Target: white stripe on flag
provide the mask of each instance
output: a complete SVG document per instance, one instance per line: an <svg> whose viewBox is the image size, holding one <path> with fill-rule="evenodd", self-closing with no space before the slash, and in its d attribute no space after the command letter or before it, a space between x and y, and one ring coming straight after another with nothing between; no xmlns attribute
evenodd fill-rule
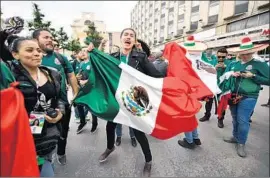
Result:
<svg viewBox="0 0 270 178"><path fill-rule="evenodd" d="M131 127L144 132L150 135L155 127L157 114L158 114L158 110L161 102L163 82L163 79L152 78L123 63L122 62L119 66L122 70L121 76L119 82L118 88L115 96L119 104L120 110L116 117L113 122L115 122L131 126ZM128 92L131 86L142 86L147 91L150 104L153 108L144 116L136 116L131 113L124 105L123 98L122 92Z"/></svg>

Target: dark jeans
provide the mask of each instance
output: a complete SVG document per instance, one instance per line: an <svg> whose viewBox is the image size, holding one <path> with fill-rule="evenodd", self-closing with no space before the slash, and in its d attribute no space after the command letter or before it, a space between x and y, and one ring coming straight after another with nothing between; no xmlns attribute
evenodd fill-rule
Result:
<svg viewBox="0 0 270 178"><path fill-rule="evenodd" d="M211 115L212 106L214 101L214 98L209 98L209 102L208 100L205 105L205 111L206 109L205 115L206 117L210 117Z"/></svg>
<svg viewBox="0 0 270 178"><path fill-rule="evenodd" d="M61 132L61 136L58 141L57 154L60 155L64 155L66 150L67 139L68 135L70 119L71 115L71 110L68 104L67 106L66 104L65 109L65 114L61 120L60 122L61 122L62 131Z"/></svg>
<svg viewBox="0 0 270 178"><path fill-rule="evenodd" d="M80 122L81 124L86 122L86 116L88 112L86 112L87 108L86 107L81 105L78 105L76 106L77 108L80 120ZM92 117L92 126L97 126L98 122L97 121L97 117L91 113Z"/></svg>
<svg viewBox="0 0 270 178"><path fill-rule="evenodd" d="M145 161L148 162L152 161L152 157L148 140L145 134L145 133L142 132L135 129L133 129L134 133L134 134L142 149L143 153L145 157ZM106 127L107 141L107 147L108 149L112 149L114 147L115 141L115 131L117 124L118 123L108 122L107 123Z"/></svg>

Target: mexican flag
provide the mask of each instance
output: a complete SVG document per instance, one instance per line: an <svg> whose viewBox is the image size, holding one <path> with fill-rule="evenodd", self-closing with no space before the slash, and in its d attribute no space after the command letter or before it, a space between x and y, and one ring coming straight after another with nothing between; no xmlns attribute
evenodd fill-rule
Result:
<svg viewBox="0 0 270 178"><path fill-rule="evenodd" d="M19 90L13 87L8 88L0 91L1 97L1 159L1 177L39 177L39 171L36 158L36 154L34 142L32 134L30 128L27 114L25 109L23 96ZM11 84L11 86L15 86L17 84Z"/></svg>
<svg viewBox="0 0 270 178"><path fill-rule="evenodd" d="M198 84L196 89L192 88L191 83L197 81L187 81L177 77L154 78L150 77L123 63L111 56L94 49L90 54L91 60L90 60L92 68L89 75L89 79L85 86L82 88L74 102L83 104L87 106L93 114L102 119L129 126L159 139L168 139L182 132L188 132L194 130L197 126L197 121L194 115L199 112L201 105L197 98L197 90L200 90L200 98L212 94L204 85ZM189 64L180 66L172 70L182 70L182 68L188 68L192 70L191 66ZM169 61L178 60L186 56L174 56L168 59ZM192 73L187 73L186 78L192 78ZM184 50L182 47L178 49ZM176 53L172 50L172 54Z"/></svg>
<svg viewBox="0 0 270 178"><path fill-rule="evenodd" d="M169 63L167 75L173 77L177 77L189 84L193 91L193 93L198 100L202 99L206 97L212 97L216 94L220 93L221 91L218 86L216 74L214 73L215 69L210 65L203 61L202 55L194 55L190 54L183 48L176 43L173 42L166 45L165 49L163 54L165 58L169 59Z"/></svg>

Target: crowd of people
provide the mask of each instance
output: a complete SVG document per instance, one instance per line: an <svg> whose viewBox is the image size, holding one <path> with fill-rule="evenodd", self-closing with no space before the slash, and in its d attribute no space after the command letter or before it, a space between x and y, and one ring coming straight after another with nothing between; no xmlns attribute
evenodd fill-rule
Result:
<svg viewBox="0 0 270 178"><path fill-rule="evenodd" d="M44 112L45 122L41 134L33 134L39 168L41 177L54 177L53 154L60 165L65 165L67 161L66 151L71 113L71 105L67 98L68 89L71 87L74 99L79 91L85 84L88 79L91 68L89 53L95 48L92 43L71 55L72 59L71 63L66 56L59 53L58 46L48 29L37 29L32 33L32 37L21 37L16 35L23 29L23 19L16 17L11 17L7 22L13 21L13 25L8 25L0 32L1 54L1 90L9 88L11 83L17 80L20 84L17 88L21 91L24 97L25 107L28 115ZM218 87L224 92L210 98L205 98L205 115L198 121L205 122L211 118L212 106L215 102L216 114L220 104L223 100L226 92L231 95L226 101L230 108L233 126L232 136L223 141L236 144L237 154L242 157L246 157L245 144L247 140L252 116L262 85L270 85L269 68L269 63L253 58L255 53L266 48L269 45L256 45L248 38L244 38L240 46L232 49L220 48L210 58L206 56L207 45L202 42L198 42L191 36L187 41L179 44L186 49L189 54L204 61L197 68L216 75ZM161 50L151 54L149 46L143 41L137 38L135 30L131 28L126 28L120 34L121 45L119 51L109 54L124 63L149 76L157 78L162 78L166 76L168 66L170 61L164 58ZM151 173L152 161L152 155L149 143L145 133L129 127L129 132L132 147L136 147L138 142L146 159L142 175L149 177ZM120 147L122 134L122 125L108 121L106 126L107 146L99 158L99 162L104 162L115 149L115 145ZM87 115L91 113L92 123L91 133L95 133L98 127L98 118L89 111L85 106L78 104L74 105L75 117L78 122L77 134L81 134L88 120ZM187 132L184 139L177 141L179 145L185 148L192 149L201 144L197 128L191 132ZM224 127L223 121L225 117L226 107L222 107L221 112L217 119L219 129ZM103 39L98 49L102 51L107 42ZM269 107L269 102L263 106ZM203 64L207 64L206 68Z"/></svg>

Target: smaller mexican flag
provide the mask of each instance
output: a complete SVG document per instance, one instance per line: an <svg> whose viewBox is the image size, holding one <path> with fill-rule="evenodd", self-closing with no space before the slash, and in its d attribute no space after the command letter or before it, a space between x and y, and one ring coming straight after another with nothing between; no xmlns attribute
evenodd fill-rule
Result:
<svg viewBox="0 0 270 178"><path fill-rule="evenodd" d="M201 105L197 98L193 95L193 91L188 83L177 77L155 78L150 77L123 63L111 56L94 49L90 54L91 70L89 75L89 79L85 86L81 89L77 97L73 102L83 104L87 106L93 114L102 119L126 125L151 135L159 139L168 139L182 132L188 132L194 130L197 126L195 114L199 112ZM181 65L177 70L181 69Z"/></svg>

